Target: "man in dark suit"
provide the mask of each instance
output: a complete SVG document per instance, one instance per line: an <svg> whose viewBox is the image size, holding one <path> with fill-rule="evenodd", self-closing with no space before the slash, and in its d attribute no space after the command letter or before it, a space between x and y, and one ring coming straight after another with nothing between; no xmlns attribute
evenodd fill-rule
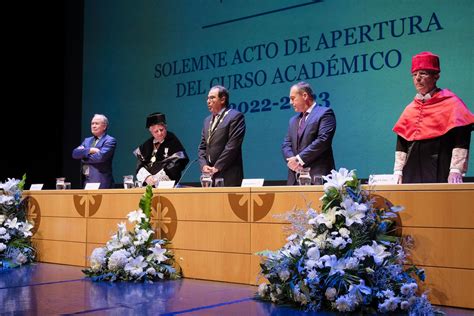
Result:
<svg viewBox="0 0 474 316"><path fill-rule="evenodd" d="M290 101L293 106L295 111L300 113L290 118L288 131L282 145L282 152L288 167L288 185L295 185L297 180L296 173L303 168L311 167L310 175L312 180L317 175L327 175L335 166L332 148L332 141L336 128L336 121L334 113L332 109L326 107L318 106L314 100L312 88L307 82L299 82L291 87L290 94Z"/></svg>
<svg viewBox="0 0 474 316"><path fill-rule="evenodd" d="M72 153L72 158L81 160L81 181L84 186L88 183L100 183L100 189L113 188L112 162L116 145L116 139L106 133L108 126L108 118L101 114L95 114L91 122L91 131L94 136L85 138L81 145L74 149Z"/></svg>
<svg viewBox="0 0 474 316"><path fill-rule="evenodd" d="M204 124L201 135L201 141L198 148L198 154L201 171L211 173L214 179L223 177L225 186L240 186L243 178L242 144L245 133L245 120L243 114L235 110L228 108L229 102L229 94L227 89L222 86L213 86L208 93L207 104L211 115L204 120Z"/></svg>

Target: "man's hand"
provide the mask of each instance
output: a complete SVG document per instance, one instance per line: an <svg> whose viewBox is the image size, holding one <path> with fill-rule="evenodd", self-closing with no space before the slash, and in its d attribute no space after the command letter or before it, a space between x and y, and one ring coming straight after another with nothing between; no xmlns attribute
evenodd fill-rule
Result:
<svg viewBox="0 0 474 316"><path fill-rule="evenodd" d="M154 186L157 182L153 176L148 176L145 180L145 182L149 185Z"/></svg>
<svg viewBox="0 0 474 316"><path fill-rule="evenodd" d="M208 166L209 165L205 165L204 167L203 165L202 172L209 173L212 175L218 172L219 170L217 168Z"/></svg>
<svg viewBox="0 0 474 316"><path fill-rule="evenodd" d="M396 184L397 183L398 184L402 184L402 175L395 175L395 176L397 180Z"/></svg>
<svg viewBox="0 0 474 316"><path fill-rule="evenodd" d="M448 178L448 183L463 183L462 174L457 172L450 172Z"/></svg>
<svg viewBox="0 0 474 316"><path fill-rule="evenodd" d="M287 158L287 165L289 169L295 172L301 170L302 166L299 162L297 158L295 156L293 157Z"/></svg>
<svg viewBox="0 0 474 316"><path fill-rule="evenodd" d="M208 173L212 173L213 167L207 166L209 165L204 165L202 169L202 172Z"/></svg>
<svg viewBox="0 0 474 316"><path fill-rule="evenodd" d="M90 155L91 154L94 154L100 152L100 149L93 147L92 146L89 150Z"/></svg>

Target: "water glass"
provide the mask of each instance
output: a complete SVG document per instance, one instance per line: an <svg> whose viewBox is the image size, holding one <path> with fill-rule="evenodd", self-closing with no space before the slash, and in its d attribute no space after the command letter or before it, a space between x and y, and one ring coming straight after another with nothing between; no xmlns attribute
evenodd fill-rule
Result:
<svg viewBox="0 0 474 316"><path fill-rule="evenodd" d="M136 180L134 183L134 187L137 188L141 188L143 185L142 181Z"/></svg>
<svg viewBox="0 0 474 316"><path fill-rule="evenodd" d="M209 173L202 173L200 177L200 179L202 187L211 187L212 185L212 175Z"/></svg>
<svg viewBox="0 0 474 316"><path fill-rule="evenodd" d="M215 187L224 187L224 178L216 178L214 183L215 185Z"/></svg>
<svg viewBox="0 0 474 316"><path fill-rule="evenodd" d="M71 182L64 182L65 188L66 189L71 189Z"/></svg>
<svg viewBox="0 0 474 316"><path fill-rule="evenodd" d="M317 175L313 176L313 184L316 185L322 185L324 184L324 180L321 175Z"/></svg>
<svg viewBox="0 0 474 316"><path fill-rule="evenodd" d="M311 178L310 173L310 169L309 167L307 168L302 168L298 173L298 179L299 185L311 185Z"/></svg>
<svg viewBox="0 0 474 316"><path fill-rule="evenodd" d="M123 181L124 189L130 189L134 187L133 176L134 175L127 175L123 177Z"/></svg>
<svg viewBox="0 0 474 316"><path fill-rule="evenodd" d="M62 190L66 188L65 185L65 177L59 177L61 178L56 178L56 190Z"/></svg>

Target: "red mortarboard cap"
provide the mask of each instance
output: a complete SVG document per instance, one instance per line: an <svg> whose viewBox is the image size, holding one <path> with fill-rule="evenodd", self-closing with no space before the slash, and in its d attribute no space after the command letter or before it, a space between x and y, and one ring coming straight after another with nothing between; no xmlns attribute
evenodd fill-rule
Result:
<svg viewBox="0 0 474 316"><path fill-rule="evenodd" d="M440 72L439 58L440 57L430 52L422 52L412 57L412 64L411 71L412 73L418 70L429 70L433 71Z"/></svg>

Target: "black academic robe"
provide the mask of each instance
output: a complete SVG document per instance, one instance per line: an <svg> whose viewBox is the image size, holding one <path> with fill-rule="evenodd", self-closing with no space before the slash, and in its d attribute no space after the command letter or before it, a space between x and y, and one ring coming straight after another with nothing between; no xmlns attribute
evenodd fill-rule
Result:
<svg viewBox="0 0 474 316"><path fill-rule="evenodd" d="M139 146L140 153L137 164L136 173L143 167L152 174L157 174L162 168L171 180L179 181L182 172L188 163L189 159L183 146L177 137L173 133L168 131L164 140L160 145L154 156L157 159L152 164L153 149L154 151L153 137L149 138L146 142ZM178 157L173 157L174 155Z"/></svg>

